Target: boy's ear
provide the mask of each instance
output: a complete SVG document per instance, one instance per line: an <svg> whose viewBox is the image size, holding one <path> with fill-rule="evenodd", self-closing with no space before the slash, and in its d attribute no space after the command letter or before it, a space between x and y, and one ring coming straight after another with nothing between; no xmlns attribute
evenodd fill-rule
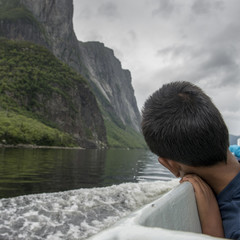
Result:
<svg viewBox="0 0 240 240"><path fill-rule="evenodd" d="M165 167L177 177L181 176L180 175L181 166L176 162L172 160L160 157L158 159L159 163L163 165Z"/></svg>

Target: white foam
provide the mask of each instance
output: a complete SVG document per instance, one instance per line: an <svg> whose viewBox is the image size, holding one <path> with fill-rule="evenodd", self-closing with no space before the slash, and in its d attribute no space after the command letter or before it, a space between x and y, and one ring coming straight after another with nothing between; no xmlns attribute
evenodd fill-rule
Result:
<svg viewBox="0 0 240 240"><path fill-rule="evenodd" d="M167 181L163 181L132 183L126 183L103 188L81 189L57 193L22 196L14 198L0 200L0 239L38 239L42 240L49 239L85 239L107 227L113 224L121 218L129 214L144 205L150 202L171 189L178 184L177 180Z"/></svg>

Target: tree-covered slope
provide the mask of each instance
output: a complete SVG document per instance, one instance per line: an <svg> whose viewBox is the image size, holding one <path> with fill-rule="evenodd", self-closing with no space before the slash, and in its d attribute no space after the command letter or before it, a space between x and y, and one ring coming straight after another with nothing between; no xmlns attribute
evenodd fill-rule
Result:
<svg viewBox="0 0 240 240"><path fill-rule="evenodd" d="M106 134L105 127L102 116L94 96L89 89L87 84L80 75L74 72L71 68L64 64L45 48L28 42L13 41L1 38L0 41L0 104L1 114L0 121L4 122L0 131L0 139L15 143L22 142L21 138L17 139L8 127L14 126L19 135L26 133L21 129L21 124L17 127L12 116L13 111L16 115L14 116L24 123L24 117L37 120L31 123L39 126L29 134L43 135L46 138L46 134L39 133L41 131L48 131L41 124L51 127L51 131L58 130L55 134L56 138L61 138L61 132L68 134L63 136L69 139L69 134L71 137L70 143L65 142L64 145L72 145L73 143L83 147L93 147L106 146ZM25 139L24 143L44 144L44 141L32 136L30 140ZM45 143L48 145L55 144L59 145L58 141L53 141L48 139ZM5 119L9 116L8 120Z"/></svg>
<svg viewBox="0 0 240 240"><path fill-rule="evenodd" d="M53 55L70 66L83 76L88 81L101 109L101 118L104 118L104 123L99 117L95 118L95 122L92 121L89 112L99 116L99 112L92 109L91 105L82 109L87 109L83 115L86 120L76 122L72 125L76 126L80 125L79 129L73 130L71 121L65 119L64 122L70 122L64 125L62 120L57 118L56 123L53 116L46 116L38 109L29 107L29 101L25 106L29 112L39 113L37 117L47 124L68 132L76 137L77 134L78 143L90 147L94 145L105 145L108 139L108 146L112 147L135 148L139 148L146 147L144 140L139 130L140 115L137 106L133 88L132 89L130 72L122 69L121 64L114 56L112 50L104 47L103 44L93 43L80 44L77 39L74 32L72 20L73 14L73 0L48 1L16 0L0 0L0 36L10 39L21 40L32 42L48 48ZM81 101L83 105L96 100L88 100L88 93L84 98L82 93ZM66 92L62 87L53 93L54 95L59 94L63 96ZM56 98L56 102L52 101L52 105L59 106L59 98ZM87 123L88 114L90 117L90 128ZM17 106L20 100L14 98ZM41 105L41 101L37 98L37 103ZM106 129L107 133L103 133ZM88 143L83 139L87 139ZM6 99L9 96L5 95ZM96 59L93 61L89 60Z"/></svg>
<svg viewBox="0 0 240 240"><path fill-rule="evenodd" d="M58 130L58 129L50 127L40 122L39 120L29 117L13 112L5 110L0 110L0 144L30 144L48 146L77 146L77 144L74 140L70 135Z"/></svg>

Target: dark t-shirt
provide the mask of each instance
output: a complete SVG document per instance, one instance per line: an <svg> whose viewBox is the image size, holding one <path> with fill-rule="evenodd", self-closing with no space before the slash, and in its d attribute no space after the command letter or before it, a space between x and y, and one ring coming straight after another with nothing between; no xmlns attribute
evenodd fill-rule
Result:
<svg viewBox="0 0 240 240"><path fill-rule="evenodd" d="M219 206L222 218L225 236L226 238L235 239L240 239L240 171L237 176L226 186L224 190L223 190L217 195L217 199Z"/></svg>

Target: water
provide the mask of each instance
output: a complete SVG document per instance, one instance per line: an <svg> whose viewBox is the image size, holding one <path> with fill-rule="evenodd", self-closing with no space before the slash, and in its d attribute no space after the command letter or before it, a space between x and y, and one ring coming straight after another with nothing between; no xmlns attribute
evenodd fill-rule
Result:
<svg viewBox="0 0 240 240"><path fill-rule="evenodd" d="M74 189L85 188L100 187L127 182L135 182L159 180L169 180L173 177L171 173L161 166L157 161L157 157L148 151L142 150L70 150L48 149L0 149L0 198L12 197L22 195L37 193L41 193L56 192Z"/></svg>
<svg viewBox="0 0 240 240"><path fill-rule="evenodd" d="M149 202L155 199L178 184L178 180L171 180L173 176L157 162L157 158L148 151L140 150L80 150L26 149L2 149L0 157L0 176L1 196L9 198L0 198L0 239L37 239L41 240L50 239L63 239L74 240L85 239L107 227ZM11 198L10 196L25 195Z"/></svg>

